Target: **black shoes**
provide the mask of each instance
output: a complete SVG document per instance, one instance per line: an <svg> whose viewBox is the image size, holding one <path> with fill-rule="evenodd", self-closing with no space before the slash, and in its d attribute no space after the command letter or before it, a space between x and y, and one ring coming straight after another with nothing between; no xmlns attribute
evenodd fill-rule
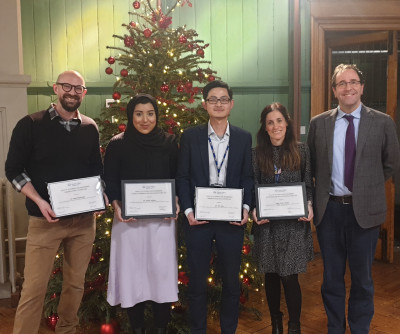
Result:
<svg viewBox="0 0 400 334"><path fill-rule="evenodd" d="M279 312L279 314L271 315L272 333L273 334L283 334L283 330L282 315L283 315L282 312Z"/></svg>
<svg viewBox="0 0 400 334"><path fill-rule="evenodd" d="M289 320L288 325L288 334L301 334L300 322L290 322Z"/></svg>

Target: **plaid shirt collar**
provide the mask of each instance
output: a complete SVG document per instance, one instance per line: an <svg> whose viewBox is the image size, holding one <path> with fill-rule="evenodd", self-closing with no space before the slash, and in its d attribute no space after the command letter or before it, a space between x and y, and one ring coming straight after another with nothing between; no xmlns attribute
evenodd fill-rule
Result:
<svg viewBox="0 0 400 334"><path fill-rule="evenodd" d="M70 132L76 127L80 125L82 121L81 116L78 110L76 112L76 117L70 120L63 120L57 111L54 104L51 104L50 108L48 109L49 115L51 120L58 119L60 124L63 125L66 130Z"/></svg>

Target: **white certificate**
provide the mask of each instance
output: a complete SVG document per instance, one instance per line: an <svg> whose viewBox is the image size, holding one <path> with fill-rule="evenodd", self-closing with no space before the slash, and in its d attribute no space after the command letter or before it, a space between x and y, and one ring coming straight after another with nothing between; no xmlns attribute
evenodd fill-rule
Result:
<svg viewBox="0 0 400 334"><path fill-rule="evenodd" d="M202 187L196 187L195 202L195 218L199 221L208 221L212 220L221 221L242 221L243 203L243 189Z"/></svg>
<svg viewBox="0 0 400 334"><path fill-rule="evenodd" d="M163 180L124 180L121 182L122 188L122 217L127 218L131 217L138 218L157 218L176 217L175 185L175 180L171 179Z"/></svg>
<svg viewBox="0 0 400 334"><path fill-rule="evenodd" d="M103 194L103 190L100 176L91 177L48 183L47 186L51 205L56 217L62 217L87 212L104 210L105 206Z"/></svg>
<svg viewBox="0 0 400 334"><path fill-rule="evenodd" d="M279 219L288 219L304 217L308 217L307 203L305 189L305 185L302 181L298 183L260 185L256 186L256 196L257 218L262 219L274 220Z"/></svg>

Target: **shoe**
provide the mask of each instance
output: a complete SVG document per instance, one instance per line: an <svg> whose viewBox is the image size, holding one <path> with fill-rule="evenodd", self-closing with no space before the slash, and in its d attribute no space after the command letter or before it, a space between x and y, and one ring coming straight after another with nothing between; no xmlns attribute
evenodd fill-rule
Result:
<svg viewBox="0 0 400 334"><path fill-rule="evenodd" d="M288 334L301 334L300 322L290 322L289 320L288 325Z"/></svg>
<svg viewBox="0 0 400 334"><path fill-rule="evenodd" d="M279 312L279 314L271 315L272 333L273 334L283 334L282 313L283 312Z"/></svg>

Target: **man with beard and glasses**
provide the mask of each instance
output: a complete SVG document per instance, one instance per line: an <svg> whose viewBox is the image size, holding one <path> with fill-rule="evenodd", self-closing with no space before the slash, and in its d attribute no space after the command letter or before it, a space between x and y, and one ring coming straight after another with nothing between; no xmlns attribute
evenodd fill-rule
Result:
<svg viewBox="0 0 400 334"><path fill-rule="evenodd" d="M93 243L95 236L95 216L94 212L78 214L57 218L51 207L47 187L47 183L103 175L103 169L99 146L99 135L96 123L90 118L80 113L78 109L87 91L83 77L77 71L65 71L59 75L53 89L58 98L58 102L47 109L26 116L19 121L13 131L5 168L7 177L15 189L26 196L26 206L29 216L23 288L16 313L13 334L27 334L38 333L47 286L57 251L61 243L64 249L63 268L63 286L57 311L59 318L55 331L57 333L75 333L78 320L77 312L83 295L85 274L91 256Z"/></svg>

